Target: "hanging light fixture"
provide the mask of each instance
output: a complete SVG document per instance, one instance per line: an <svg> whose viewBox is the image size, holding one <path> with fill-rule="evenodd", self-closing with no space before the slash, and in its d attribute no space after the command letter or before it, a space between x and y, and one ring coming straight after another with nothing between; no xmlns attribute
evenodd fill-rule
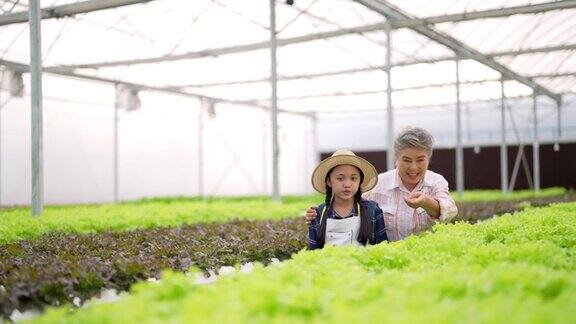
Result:
<svg viewBox="0 0 576 324"><path fill-rule="evenodd" d="M11 96L18 97L24 97L24 84L23 79L22 72L9 70L5 70L2 74L3 78L2 82L7 84L7 88Z"/></svg>
<svg viewBox="0 0 576 324"><path fill-rule="evenodd" d="M129 86L122 84L117 84L115 89L116 91L116 104L118 108L123 109L127 111L133 111L137 110L141 108L141 101L139 95L139 90Z"/></svg>
<svg viewBox="0 0 576 324"><path fill-rule="evenodd" d="M205 111L210 118L212 119L216 117L216 112L215 108L216 102L213 100L208 98L202 97L201 100L201 109Z"/></svg>

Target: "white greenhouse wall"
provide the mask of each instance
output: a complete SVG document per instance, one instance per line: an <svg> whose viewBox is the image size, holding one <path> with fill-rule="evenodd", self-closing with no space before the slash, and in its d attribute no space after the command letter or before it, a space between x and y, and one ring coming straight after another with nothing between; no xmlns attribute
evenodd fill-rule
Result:
<svg viewBox="0 0 576 324"><path fill-rule="evenodd" d="M44 80L44 195L46 204L104 203L113 201L113 152L114 88L110 85L46 76ZM141 109L129 112L121 109L119 116L119 200L132 200L146 197L199 196L198 167L198 128L200 101L194 98L148 92L140 92ZM248 107L217 104L215 118L204 115L204 194L212 196L270 194L271 182L271 169L270 114L260 109ZM0 112L0 205L30 205L31 187L31 157L29 96L12 98ZM302 194L312 192L307 180L315 165L316 157L311 143L312 125L310 118L279 114L279 125L281 194ZM1 92L0 99L3 103L8 96L6 92Z"/></svg>

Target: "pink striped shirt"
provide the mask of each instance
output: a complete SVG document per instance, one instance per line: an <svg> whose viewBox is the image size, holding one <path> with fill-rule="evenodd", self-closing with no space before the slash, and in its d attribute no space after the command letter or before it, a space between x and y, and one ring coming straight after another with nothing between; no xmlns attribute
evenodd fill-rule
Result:
<svg viewBox="0 0 576 324"><path fill-rule="evenodd" d="M363 194L363 198L377 202L384 213L384 218L387 236L390 241L395 241L403 239L410 235L419 233L419 232L430 229L435 222L448 222L454 218L458 212L456 204L449 194L448 183L442 175L427 170L422 181L416 187L412 192L421 192L430 196L438 201L440 206L440 215L439 219L431 218L423 208L414 209L407 205L403 198L407 196L411 193L402 183L396 169L383 173L378 175L378 183L375 188Z"/></svg>

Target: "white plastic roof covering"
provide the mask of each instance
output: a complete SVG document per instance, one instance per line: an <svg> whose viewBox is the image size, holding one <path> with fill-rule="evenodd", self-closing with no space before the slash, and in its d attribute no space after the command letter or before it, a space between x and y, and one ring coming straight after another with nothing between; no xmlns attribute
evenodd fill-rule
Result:
<svg viewBox="0 0 576 324"><path fill-rule="evenodd" d="M108 62L174 55L269 41L269 1L198 0L194 1L158 0L63 18L43 20L42 39L44 67L52 67ZM278 47L279 108L295 111L382 110L386 105L386 73L380 69L385 62L385 32L378 31L362 34L353 34ZM75 68L77 73L159 87L176 87L185 92L236 101L246 101L269 105L270 91L270 54L267 48L218 56L144 64L103 67L96 69ZM434 28L485 54L576 44L576 9L566 9L534 14L437 24ZM277 1L277 18L278 38L282 39L385 22L384 17L351 0L295 0L295 5L289 6L282 1ZM392 69L393 107L436 105L455 102L455 65L453 60L435 63L401 66ZM496 60L518 74L530 77L554 93L576 92L576 45L569 49L520 55L496 56ZM415 17L425 17L541 3L548 1L395 0L388 2ZM454 56L451 50L409 29L395 29L393 33L392 64ZM460 67L462 82L486 80L491 81L462 85L462 102L499 98L500 93L499 73L477 62L464 59ZM21 63L29 63L27 23L0 26L0 58ZM532 90L514 80L506 83L506 96L530 95ZM27 10L27 1L0 0L0 7L3 13ZM356 73L336 73L323 77L301 78L297 76L361 69ZM42 1L42 7L72 3L76 1Z"/></svg>

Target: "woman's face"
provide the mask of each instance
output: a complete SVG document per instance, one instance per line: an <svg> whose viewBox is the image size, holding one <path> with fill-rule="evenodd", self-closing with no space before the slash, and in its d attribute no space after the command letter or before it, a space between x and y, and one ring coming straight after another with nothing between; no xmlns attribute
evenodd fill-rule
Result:
<svg viewBox="0 0 576 324"><path fill-rule="evenodd" d="M334 168L331 172L327 180L327 184L331 187L334 197L344 201L348 200L353 199L360 185L361 177L359 169L357 167L350 165L341 165Z"/></svg>
<svg viewBox="0 0 576 324"><path fill-rule="evenodd" d="M429 157L427 152L425 149L411 148L406 148L398 152L396 156L396 162L400 178L405 187L412 191L423 178L428 168L429 162Z"/></svg>

